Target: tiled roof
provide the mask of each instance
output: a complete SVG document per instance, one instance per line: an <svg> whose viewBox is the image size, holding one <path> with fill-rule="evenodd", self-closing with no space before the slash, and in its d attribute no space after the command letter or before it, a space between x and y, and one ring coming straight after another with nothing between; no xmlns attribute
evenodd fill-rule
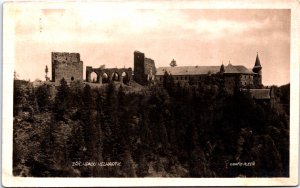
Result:
<svg viewBox="0 0 300 188"><path fill-rule="evenodd" d="M226 66L225 69L225 73L239 73L248 74L252 74L253 72L249 70L244 66L240 65L238 65L234 66L230 64Z"/></svg>
<svg viewBox="0 0 300 188"><path fill-rule="evenodd" d="M176 67L161 67L157 68L157 72L156 75L164 75L166 70L169 74L175 75L197 75L210 74L208 73L214 74L219 72L221 67L222 66L180 66ZM225 74L228 73L235 74L239 73L248 74L253 74L253 72L249 70L245 67L240 65L234 66L230 64L226 66L225 67Z"/></svg>
<svg viewBox="0 0 300 188"><path fill-rule="evenodd" d="M175 75L198 75L211 73L215 73L219 72L220 68L220 66L177 66L175 67L161 67L157 68L157 71L156 75L164 75L166 70L169 74Z"/></svg>

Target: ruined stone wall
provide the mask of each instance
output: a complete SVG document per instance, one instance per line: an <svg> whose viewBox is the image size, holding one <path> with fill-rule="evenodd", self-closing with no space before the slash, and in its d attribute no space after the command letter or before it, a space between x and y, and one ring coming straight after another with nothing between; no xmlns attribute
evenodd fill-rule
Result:
<svg viewBox="0 0 300 188"><path fill-rule="evenodd" d="M92 82L91 77L91 75L92 73L96 73L97 77L97 83L101 83L100 84L107 82L116 81L122 82L126 80L123 79L126 79L128 83L132 78L132 69L130 68L108 68L104 69L100 68L94 68L90 66L87 66L86 69L86 81L88 82Z"/></svg>
<svg viewBox="0 0 300 188"><path fill-rule="evenodd" d="M146 81L154 80L156 72L156 69L154 60L153 60L149 58L145 58L144 61L144 73L146 77Z"/></svg>
<svg viewBox="0 0 300 188"><path fill-rule="evenodd" d="M145 57L144 53L143 53L136 51L134 53L134 80L138 83L144 85L145 83L145 76L144 61Z"/></svg>
<svg viewBox="0 0 300 188"><path fill-rule="evenodd" d="M136 51L134 53L134 80L138 83L142 85L145 85L151 81L154 81L156 72L156 69L154 60L145 57L144 53L143 53Z"/></svg>
<svg viewBox="0 0 300 188"><path fill-rule="evenodd" d="M80 54L78 53L55 52L54 52L52 52L52 81L55 82L55 86L59 84L62 78L63 78L69 83L72 81L78 80L82 81L83 73L83 63L80 59Z"/></svg>

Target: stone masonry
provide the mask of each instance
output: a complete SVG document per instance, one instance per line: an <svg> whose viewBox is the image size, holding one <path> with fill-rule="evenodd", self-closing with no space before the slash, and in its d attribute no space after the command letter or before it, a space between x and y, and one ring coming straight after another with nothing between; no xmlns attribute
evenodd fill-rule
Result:
<svg viewBox="0 0 300 188"><path fill-rule="evenodd" d="M138 83L142 85L146 85L150 81L154 80L154 77L156 73L156 69L154 60L145 57L144 53L138 52L140 51L135 51L134 54L134 80Z"/></svg>
<svg viewBox="0 0 300 188"><path fill-rule="evenodd" d="M68 83L69 83L76 80L82 81L83 79L83 63L80 59L80 54L78 53L55 52L54 52L52 52L52 81L56 83L54 84L58 86L63 77Z"/></svg>
<svg viewBox="0 0 300 188"><path fill-rule="evenodd" d="M104 69L100 68L94 68L90 66L87 66L86 69L86 82L92 82L91 78L91 74L95 72L97 76L96 83L101 83L99 84L106 83L113 81L119 81L124 83L126 77L126 81L129 82L132 78L132 69L130 68L108 68Z"/></svg>

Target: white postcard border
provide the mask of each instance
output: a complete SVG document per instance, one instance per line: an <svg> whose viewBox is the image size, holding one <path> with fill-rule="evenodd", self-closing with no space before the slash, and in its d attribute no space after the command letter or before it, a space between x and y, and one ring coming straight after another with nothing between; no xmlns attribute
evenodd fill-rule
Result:
<svg viewBox="0 0 300 188"><path fill-rule="evenodd" d="M295 0L293 1L284 1L276 0L260 2L256 1L243 1L237 2L232 0L220 1L210 1L205 1L131 1L121 2L117 1L109 2L102 1L98 2L55 2L6 2L3 7L3 24L4 28L3 33L3 93L2 140L2 182L4 186L15 187L23 187L28 186L32 187L41 186L49 187L68 186L76 187L91 186L214 186L259 186L278 186L282 185L289 186L298 184L298 166L299 144L299 87L300 31L299 27L300 23L300 15L299 2ZM89 6L95 3L98 6L100 2L104 6L110 6L112 3L115 6L126 6L127 8L180 9L186 8L197 9L291 9L291 21L290 80L291 84L290 91L291 95L290 124L290 178L43 178L21 177L14 177L12 174L12 150L13 122L12 118L13 108L13 82L14 60L14 8L21 6L33 6L37 8L47 7L48 8L67 8Z"/></svg>

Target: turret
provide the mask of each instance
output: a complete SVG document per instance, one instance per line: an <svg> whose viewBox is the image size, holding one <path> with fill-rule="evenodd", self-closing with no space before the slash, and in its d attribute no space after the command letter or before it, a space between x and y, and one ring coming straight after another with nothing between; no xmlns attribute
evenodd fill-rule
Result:
<svg viewBox="0 0 300 188"><path fill-rule="evenodd" d="M224 69L223 61L222 64L220 68L220 74L223 74L225 71L225 67Z"/></svg>
<svg viewBox="0 0 300 188"><path fill-rule="evenodd" d="M257 52L256 61L255 59L255 64L252 70L255 74L253 78L253 82L256 87L260 88L262 85L262 68L259 58L258 54Z"/></svg>
<svg viewBox="0 0 300 188"><path fill-rule="evenodd" d="M258 53L257 54L255 64L252 70L253 70L254 73L259 73L260 72L262 68L259 58Z"/></svg>

